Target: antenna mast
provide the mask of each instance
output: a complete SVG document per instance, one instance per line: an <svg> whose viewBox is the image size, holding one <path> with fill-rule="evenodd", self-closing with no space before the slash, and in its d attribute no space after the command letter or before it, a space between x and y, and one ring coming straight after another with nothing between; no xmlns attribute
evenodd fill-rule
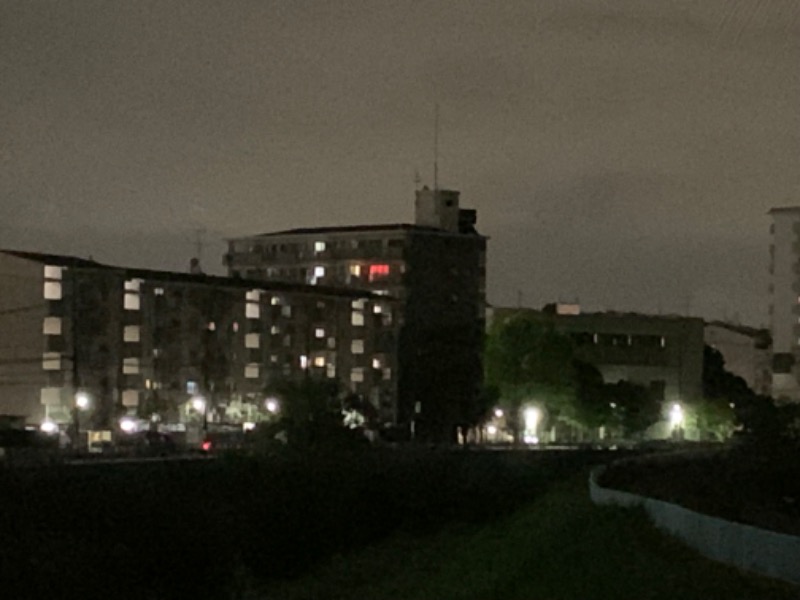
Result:
<svg viewBox="0 0 800 600"><path fill-rule="evenodd" d="M438 147L439 125L439 104L435 103L434 136L434 191L438 193Z"/></svg>

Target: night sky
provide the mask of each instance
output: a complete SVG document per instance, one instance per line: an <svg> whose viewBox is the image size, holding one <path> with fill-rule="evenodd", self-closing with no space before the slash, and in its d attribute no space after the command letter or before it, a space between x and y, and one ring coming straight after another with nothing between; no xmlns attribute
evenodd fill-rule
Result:
<svg viewBox="0 0 800 600"><path fill-rule="evenodd" d="M1 0L0 5L0 247L71 253L109 263L184 270L194 252L195 229L206 229L202 260L207 271L221 272L222 238L293 227L412 221L415 172L432 185L434 106L440 104L440 186L462 190L462 205L479 209L479 230L490 237L488 300L493 303L538 306L553 300L578 300L587 308L688 314L766 324L769 207L800 204L800 4L797 0L589 1L341 1Z"/></svg>

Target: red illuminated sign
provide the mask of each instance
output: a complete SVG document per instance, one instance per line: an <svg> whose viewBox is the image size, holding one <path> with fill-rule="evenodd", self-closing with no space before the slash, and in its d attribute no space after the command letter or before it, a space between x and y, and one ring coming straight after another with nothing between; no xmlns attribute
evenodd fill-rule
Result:
<svg viewBox="0 0 800 600"><path fill-rule="evenodd" d="M377 279L383 278L388 276L390 272L390 267L386 264L374 264L369 266L369 281L373 281Z"/></svg>

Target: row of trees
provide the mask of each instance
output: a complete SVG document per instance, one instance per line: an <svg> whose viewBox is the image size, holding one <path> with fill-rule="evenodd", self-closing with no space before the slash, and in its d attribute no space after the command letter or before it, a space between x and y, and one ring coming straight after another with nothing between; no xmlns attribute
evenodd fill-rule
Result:
<svg viewBox="0 0 800 600"><path fill-rule="evenodd" d="M499 402L511 419L513 432L519 430L519 424L514 422L524 404L533 401L540 403L547 413L550 423L561 423L586 431L604 427L613 436L636 437L665 416L660 392L631 382L604 383L602 376L594 366L576 358L571 339L555 331L552 325L527 315L517 315L508 320L496 322L488 333L485 357L487 386L500 398ZM721 353L706 345L704 352L702 398L682 399L687 424L697 430L701 438L722 440L728 437L737 429L760 438L785 435L794 418L790 409L777 408L771 398L755 394L742 379L727 371Z"/></svg>

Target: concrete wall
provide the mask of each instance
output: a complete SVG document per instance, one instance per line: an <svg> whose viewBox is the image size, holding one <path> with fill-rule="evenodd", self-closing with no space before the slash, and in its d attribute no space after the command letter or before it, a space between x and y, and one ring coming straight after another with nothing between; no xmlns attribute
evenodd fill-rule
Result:
<svg viewBox="0 0 800 600"><path fill-rule="evenodd" d="M778 533L701 514L674 504L630 493L603 487L598 484L598 478L606 467L599 467L592 472L589 483L591 500L597 505L614 505L626 507L642 506L657 528L678 538L707 558L756 573L800 585L800 537Z"/></svg>

